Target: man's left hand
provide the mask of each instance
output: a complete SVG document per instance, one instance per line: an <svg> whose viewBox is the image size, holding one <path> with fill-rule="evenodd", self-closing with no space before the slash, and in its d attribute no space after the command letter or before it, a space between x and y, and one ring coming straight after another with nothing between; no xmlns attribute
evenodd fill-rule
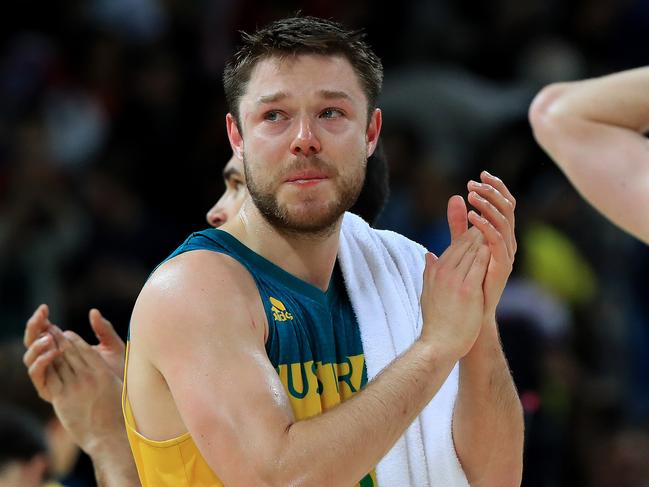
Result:
<svg viewBox="0 0 649 487"><path fill-rule="evenodd" d="M452 239L456 238L467 230L469 222L481 230L489 246L491 253L491 257L484 283L485 307L485 321L494 322L496 308L512 269L517 246L515 235L515 218L514 213L516 201L504 183L498 178L483 170L480 176L481 182L469 181L467 185L469 192L468 201L479 213L472 210L467 213L466 205L461 197L455 196L449 200L448 209L448 220Z"/></svg>

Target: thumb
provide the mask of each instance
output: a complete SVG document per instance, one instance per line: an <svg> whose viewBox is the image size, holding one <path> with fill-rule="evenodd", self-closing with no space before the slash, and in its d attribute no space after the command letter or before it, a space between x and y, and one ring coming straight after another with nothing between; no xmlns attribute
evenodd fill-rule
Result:
<svg viewBox="0 0 649 487"><path fill-rule="evenodd" d="M467 206L462 196L454 195L449 199L447 209L447 216L449 228L451 236L451 241L455 240L467 231L468 227Z"/></svg>
<svg viewBox="0 0 649 487"><path fill-rule="evenodd" d="M426 252L425 257L425 262L424 275L429 274L432 270L439 259L434 253L430 252Z"/></svg>
<svg viewBox="0 0 649 487"><path fill-rule="evenodd" d="M102 316L98 309L92 308L89 313L89 318L90 324L97 338L102 346L117 351L122 349L124 345L121 339L110 322Z"/></svg>

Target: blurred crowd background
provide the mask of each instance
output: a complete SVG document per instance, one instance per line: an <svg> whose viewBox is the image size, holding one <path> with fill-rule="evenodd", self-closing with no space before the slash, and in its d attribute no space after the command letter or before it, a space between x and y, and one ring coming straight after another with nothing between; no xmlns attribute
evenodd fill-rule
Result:
<svg viewBox="0 0 649 487"><path fill-rule="evenodd" d="M408 0L380 3L363 0L347 2L308 1L196 0L22 0L0 15L0 400L20 396L20 419L31 423L35 442L52 435L52 411L29 388L18 344L26 321L39 303L49 303L53 321L94 343L87 319L88 308L97 306L125 338L132 305L149 272L192 231L206 227L205 214L223 190L221 169L231 154L225 132L221 71L238 40L238 33L297 12L331 18L366 30L369 41L385 64L385 83L380 105L384 113L383 139L390 169L391 196L377 226L398 231L441 254L450 240L445 222L446 200L454 193L466 194L466 181L486 169L504 179L518 200L517 221L518 252L516 265L499 309L502 337L527 416L524 486L645 487L649 479L649 248L620 232L585 203L533 140L526 113L533 95L547 83L595 76L649 63L649 1L643 0L452 0ZM67 486L94 486L88 460L50 442L52 470L64 476ZM23 442L5 424L0 442L3 456Z"/></svg>

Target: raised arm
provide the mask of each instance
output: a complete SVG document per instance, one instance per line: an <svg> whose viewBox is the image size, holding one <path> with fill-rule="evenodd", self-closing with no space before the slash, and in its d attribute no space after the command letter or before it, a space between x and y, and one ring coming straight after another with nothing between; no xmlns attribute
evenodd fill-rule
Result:
<svg viewBox="0 0 649 487"><path fill-rule="evenodd" d="M98 485L102 487L134 487L140 485L124 428L120 405L122 379L118 374L123 370L123 343L109 322L95 309L90 314L91 325L100 341L99 345L92 347L77 335L71 332L63 332L49 321L49 311L46 305L41 305L27 322L24 340L27 350L23 358L30 377L40 397L52 404L58 418L75 441L92 459Z"/></svg>
<svg viewBox="0 0 649 487"><path fill-rule="evenodd" d="M296 423L285 391L264 350L265 328L259 319L259 310L251 302L256 290L251 279L238 264L223 255L206 260L198 251L178 257L154 275L140 295L133 315L128 376L130 398L139 429L154 431L157 425L147 423L146 399L142 388L133 386L138 371L131 367L143 354L162 375L174 399L179 414L207 462L226 486L287 486L354 485L377 464L442 385L456 361L470 349L479 331L483 310L482 282L490 255L477 229L457 240L438 261L428 254L422 303L425 323L421 338L405 353L391 364L363 390L349 400L319 416ZM184 282L182 289L172 284Z"/></svg>
<svg viewBox="0 0 649 487"><path fill-rule="evenodd" d="M649 205L649 142L643 135L649 128L649 66L598 78L575 82L553 84L543 89L535 99L530 108L530 119L537 141L558 165L581 194L596 208L617 225L649 244L649 218L646 209Z"/></svg>

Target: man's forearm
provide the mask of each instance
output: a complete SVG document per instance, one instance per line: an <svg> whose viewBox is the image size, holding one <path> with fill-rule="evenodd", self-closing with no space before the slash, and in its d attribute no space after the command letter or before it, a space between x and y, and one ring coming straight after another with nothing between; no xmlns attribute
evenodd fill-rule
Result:
<svg viewBox="0 0 649 487"><path fill-rule="evenodd" d="M507 487L520 485L522 472L522 462L524 430L522 408L500 344L496 324L492 323L485 323L473 348L460 362L460 374L459 389L454 412L453 433L457 454L469 481L473 487Z"/></svg>
<svg viewBox="0 0 649 487"><path fill-rule="evenodd" d="M375 466L394 444L443 384L453 367L456 359L432 353L430 347L418 341L405 353L393 362L363 390L349 400L326 413L311 419L294 423L287 433L287 442L280 458L288 460L281 469L283 477L274 481L271 485L317 485L353 485ZM294 466L301 466L298 471L292 471ZM310 464L308 470L302 467ZM343 457L339 452L346 452Z"/></svg>
<svg viewBox="0 0 649 487"><path fill-rule="evenodd" d="M89 453L93 463L97 483L98 487L141 487L136 468L126 435L125 433L113 442L104 444Z"/></svg>

